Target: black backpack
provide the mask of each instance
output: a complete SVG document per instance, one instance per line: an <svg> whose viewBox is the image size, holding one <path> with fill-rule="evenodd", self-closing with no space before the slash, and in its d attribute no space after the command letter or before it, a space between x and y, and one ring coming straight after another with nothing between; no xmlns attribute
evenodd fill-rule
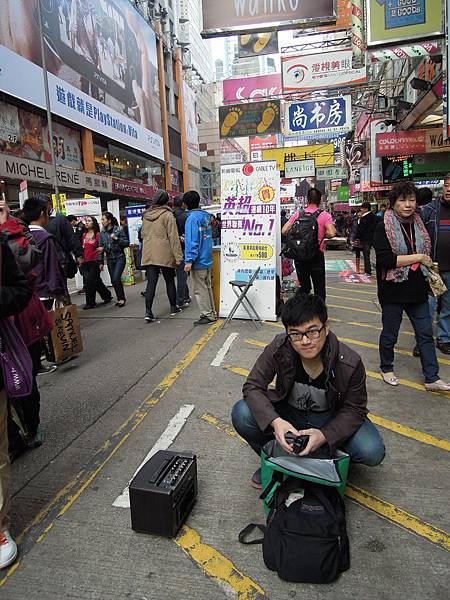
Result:
<svg viewBox="0 0 450 600"><path fill-rule="evenodd" d="M307 261L316 257L320 251L320 247L318 235L318 223L317 218L322 211L319 209L313 213L307 213L304 211L300 211L299 215L288 234L286 244L283 250L282 254L287 258L299 261Z"/></svg>
<svg viewBox="0 0 450 600"><path fill-rule="evenodd" d="M300 583L330 583L336 580L340 573L348 569L350 564L349 542L346 531L345 509L343 500L336 488L317 484L289 476L278 488L273 496L266 526L251 524L239 533L239 542L246 544L257 544L262 542L264 564L267 568L277 572L280 578L286 581ZM256 527L264 532L264 538L248 541L247 537ZM286 501L291 493L301 496L286 507Z"/></svg>

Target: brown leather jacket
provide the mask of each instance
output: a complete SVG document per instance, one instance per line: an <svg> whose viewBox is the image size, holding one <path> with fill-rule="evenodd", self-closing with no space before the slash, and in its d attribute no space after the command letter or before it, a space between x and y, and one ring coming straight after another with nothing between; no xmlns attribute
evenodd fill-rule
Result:
<svg viewBox="0 0 450 600"><path fill-rule="evenodd" d="M320 428L332 450L354 434L362 424L367 414L367 397L365 369L360 356L346 345L338 341L334 333L330 332L322 353L327 377L327 397L333 416L327 424ZM278 415L276 411L276 403L287 398L295 382L296 366L299 356L293 349L285 333L284 333L277 336L265 349L256 362L243 387L244 398L248 405L261 430L267 432L271 430L270 424ZM269 389L270 384L276 375L276 389Z"/></svg>

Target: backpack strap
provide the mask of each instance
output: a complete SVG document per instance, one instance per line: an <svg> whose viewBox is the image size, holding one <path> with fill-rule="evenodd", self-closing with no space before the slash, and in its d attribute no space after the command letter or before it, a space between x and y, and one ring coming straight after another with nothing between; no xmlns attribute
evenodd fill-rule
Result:
<svg viewBox="0 0 450 600"><path fill-rule="evenodd" d="M239 533L238 538L239 542L245 545L251 545L262 544L266 530L266 525L252 523L248 525ZM257 529L263 534L263 537L251 540L247 539L248 535Z"/></svg>
<svg viewBox="0 0 450 600"><path fill-rule="evenodd" d="M259 497L266 505L266 506L270 507L275 493L282 483L284 478L282 473L278 471L273 470L271 479L260 495Z"/></svg>

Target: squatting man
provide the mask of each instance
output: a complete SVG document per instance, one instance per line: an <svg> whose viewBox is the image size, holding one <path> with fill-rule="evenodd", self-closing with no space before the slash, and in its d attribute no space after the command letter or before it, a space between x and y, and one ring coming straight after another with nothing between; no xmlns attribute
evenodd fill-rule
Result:
<svg viewBox="0 0 450 600"><path fill-rule="evenodd" d="M296 436L307 436L308 443L299 456L306 456L327 445L331 455L338 448L349 454L352 461L374 467L382 462L385 452L384 443L377 429L367 417L367 397L365 369L361 357L353 350L339 341L335 334L329 330L327 308L320 296L298 292L283 306L282 319L286 332L276 336L258 358L243 387L244 399L237 402L232 411L232 421L236 430L259 456L263 445L275 436L278 443L285 451L293 453L293 445L287 443L285 437L289 431ZM252 486L261 488L261 472L259 468L252 476ZM268 388L276 375L275 389Z"/></svg>

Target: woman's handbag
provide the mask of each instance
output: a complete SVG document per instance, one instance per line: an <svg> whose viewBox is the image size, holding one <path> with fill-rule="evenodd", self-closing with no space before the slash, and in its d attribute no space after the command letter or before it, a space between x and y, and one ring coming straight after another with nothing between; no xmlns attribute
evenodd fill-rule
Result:
<svg viewBox="0 0 450 600"><path fill-rule="evenodd" d="M0 360L6 394L11 398L23 397L31 394L33 383L33 378L32 373L33 369L32 360L25 344L18 330L10 318L0 319Z"/></svg>
<svg viewBox="0 0 450 600"><path fill-rule="evenodd" d="M434 262L431 267L428 267L429 275L428 281L432 294L437 298L442 295L447 291L447 288L439 273L438 263Z"/></svg>

